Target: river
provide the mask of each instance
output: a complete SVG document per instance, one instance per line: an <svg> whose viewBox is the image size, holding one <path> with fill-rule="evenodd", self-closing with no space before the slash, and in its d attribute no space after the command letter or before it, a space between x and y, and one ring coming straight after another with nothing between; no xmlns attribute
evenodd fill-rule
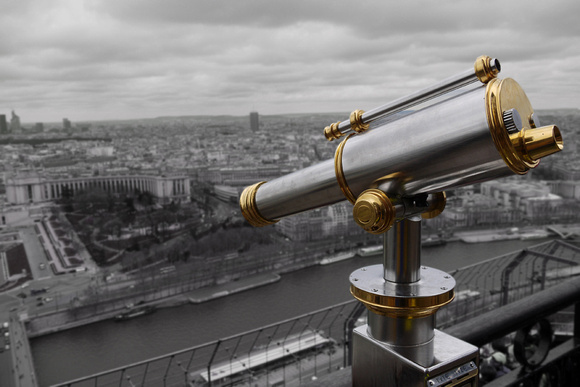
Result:
<svg viewBox="0 0 580 387"><path fill-rule="evenodd" d="M279 282L198 305L187 305L159 310L155 313L122 323L109 320L32 339L31 344L37 376L42 387L107 370L240 333L352 299L349 290L348 275L360 267L382 262L382 256L367 257L359 257L325 266L317 266L283 275ZM469 244L458 242L422 249L422 264L442 270L449 271L543 242L538 240L532 241L511 240L479 244Z"/></svg>

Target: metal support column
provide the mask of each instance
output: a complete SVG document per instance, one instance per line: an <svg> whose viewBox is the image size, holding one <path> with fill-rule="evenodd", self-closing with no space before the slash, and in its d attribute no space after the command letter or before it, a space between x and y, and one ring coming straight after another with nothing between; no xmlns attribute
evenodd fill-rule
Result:
<svg viewBox="0 0 580 387"><path fill-rule="evenodd" d="M351 293L369 309L368 324L355 329L353 333L353 356L352 373L354 386L383 385L413 387L434 387L450 385L477 386L478 364L478 348L435 329L435 312L454 298L455 280L444 272L421 265L421 218L411 217L395 224L384 236L384 265L375 265L359 269L351 274Z"/></svg>

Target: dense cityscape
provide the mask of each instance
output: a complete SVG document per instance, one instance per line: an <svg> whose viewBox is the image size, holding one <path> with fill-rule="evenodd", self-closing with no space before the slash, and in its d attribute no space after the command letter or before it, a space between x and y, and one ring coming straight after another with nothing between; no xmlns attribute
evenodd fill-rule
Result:
<svg viewBox="0 0 580 387"><path fill-rule="evenodd" d="M253 112L246 116L190 116L121 121L73 122L65 118L59 123L28 123L14 111L0 116L0 284L1 299L0 322L25 321L26 332L19 333L31 338L106 319L126 319L151 312L161 306L204 302L199 290L236 282L247 288L277 281L280 275L326 262L351 258L357 253L381 244L381 239L364 232L351 219L352 206L347 201L284 219L273 226L257 229L250 227L239 212L238 199L245 186L284 175L333 157L336 145L323 139L322 128L344 117L339 114L304 114L269 116ZM524 178L506 178L460 188L447 193L447 206L441 216L423 222L423 245L428 246L456 242L473 243L515 239L544 239L563 228L573 229L579 221L580 197L580 166L576 149L580 110L540 111L542 121L554 123L565 130L565 151L547 158ZM18 343L7 335L2 352L9 353Z"/></svg>

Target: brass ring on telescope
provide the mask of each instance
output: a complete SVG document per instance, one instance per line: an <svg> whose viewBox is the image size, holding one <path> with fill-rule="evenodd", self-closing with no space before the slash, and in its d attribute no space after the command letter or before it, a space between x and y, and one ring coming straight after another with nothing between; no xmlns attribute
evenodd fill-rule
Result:
<svg viewBox="0 0 580 387"><path fill-rule="evenodd" d="M263 181L247 187L246 187L242 193L239 202L242 214L247 221L254 227L260 227L276 223L279 220L269 220L263 217L259 212L256 205L256 197L257 189L263 184L267 182Z"/></svg>
<svg viewBox="0 0 580 387"><path fill-rule="evenodd" d="M325 127L324 132L324 134L328 141L333 141L331 140L337 139L343 136L344 134L339 131L338 127L340 123L340 121L337 122Z"/></svg>
<svg viewBox="0 0 580 387"><path fill-rule="evenodd" d="M475 74L480 81L484 84L497 77L499 70L498 68L492 68L491 63L492 59L488 56L482 55L475 60L474 66Z"/></svg>
<svg viewBox="0 0 580 387"><path fill-rule="evenodd" d="M354 195L348 186L344 173L342 163L342 159L343 149L347 141L355 133L351 133L340 143L336 150L334 159L335 173L339 186L345 197L353 204L357 201Z"/></svg>
<svg viewBox="0 0 580 387"><path fill-rule="evenodd" d="M350 114L350 118L349 118L351 126L351 129L357 133L362 133L369 129L369 125L367 122L366 124L362 122L362 116L364 113L364 111L359 109L354 111Z"/></svg>

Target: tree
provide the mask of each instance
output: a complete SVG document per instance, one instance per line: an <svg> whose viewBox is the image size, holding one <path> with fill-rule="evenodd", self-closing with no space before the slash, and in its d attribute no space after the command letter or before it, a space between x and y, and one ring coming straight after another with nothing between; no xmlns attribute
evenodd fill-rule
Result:
<svg viewBox="0 0 580 387"><path fill-rule="evenodd" d="M106 209L106 200L107 196L106 192L99 188L95 188L93 189L79 192L73 199L74 205L76 210L92 214L101 210Z"/></svg>
<svg viewBox="0 0 580 387"><path fill-rule="evenodd" d="M123 223L118 219L113 219L102 226L101 230L104 234L111 235L116 237L120 237L123 225Z"/></svg>
<svg viewBox="0 0 580 387"><path fill-rule="evenodd" d="M63 205L64 209L65 212L69 213L74 211L74 208L72 204L72 199L73 193L71 189L66 184L62 186L61 191L61 200L60 200Z"/></svg>

